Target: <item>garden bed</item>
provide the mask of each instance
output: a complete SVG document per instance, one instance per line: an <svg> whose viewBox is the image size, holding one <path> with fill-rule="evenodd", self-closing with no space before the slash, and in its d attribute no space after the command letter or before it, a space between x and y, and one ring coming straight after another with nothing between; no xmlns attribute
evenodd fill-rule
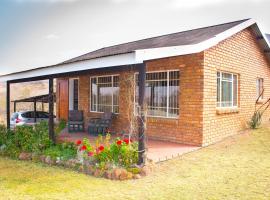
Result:
<svg viewBox="0 0 270 200"><path fill-rule="evenodd" d="M117 180L138 179L149 174L153 170L154 166L153 162L148 161L146 165L141 166L137 165L138 161L138 143L127 138L116 138L112 140L109 133L105 136L99 136L96 140L93 146L88 139L79 140L75 143L69 142L54 144L49 140L48 133L48 127L47 123L41 123L32 127L27 126L23 127L18 127L15 131L9 130L4 127L0 127L0 155L6 156L17 159L44 163L53 166L59 166L71 169L90 175L107 178L113 180ZM64 125L60 123L55 129L59 131Z"/></svg>

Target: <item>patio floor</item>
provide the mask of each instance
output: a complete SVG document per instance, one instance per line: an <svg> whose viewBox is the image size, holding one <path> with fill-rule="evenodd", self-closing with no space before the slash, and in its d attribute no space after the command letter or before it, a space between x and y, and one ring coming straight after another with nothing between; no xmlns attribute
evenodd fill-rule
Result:
<svg viewBox="0 0 270 200"><path fill-rule="evenodd" d="M182 144L175 143L171 142L148 139L147 144L148 149L147 153L147 157L155 162L158 162L168 160L182 155L199 149L201 147ZM80 139L87 138L94 144L97 137L90 135L87 133L70 133L69 134L67 130L64 130L58 137L58 141L64 141L75 142Z"/></svg>

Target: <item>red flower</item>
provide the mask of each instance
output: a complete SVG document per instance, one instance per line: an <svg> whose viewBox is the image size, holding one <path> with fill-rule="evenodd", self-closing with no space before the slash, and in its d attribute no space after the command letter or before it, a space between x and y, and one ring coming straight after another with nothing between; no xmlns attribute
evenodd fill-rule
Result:
<svg viewBox="0 0 270 200"><path fill-rule="evenodd" d="M122 142L123 141L119 140L116 142L119 147L122 143Z"/></svg>
<svg viewBox="0 0 270 200"><path fill-rule="evenodd" d="M87 147L84 145L83 145L80 150L83 151L85 151Z"/></svg>
<svg viewBox="0 0 270 200"><path fill-rule="evenodd" d="M101 151L105 150L104 149L104 146L100 145L102 146L99 146L98 150Z"/></svg>
<svg viewBox="0 0 270 200"><path fill-rule="evenodd" d="M91 157L95 154L92 152L88 152L88 156Z"/></svg>
<svg viewBox="0 0 270 200"><path fill-rule="evenodd" d="M131 141L132 140L126 139L124 139L124 142L128 145Z"/></svg>
<svg viewBox="0 0 270 200"><path fill-rule="evenodd" d="M82 141L80 140L79 139L76 143L78 146L82 144Z"/></svg>

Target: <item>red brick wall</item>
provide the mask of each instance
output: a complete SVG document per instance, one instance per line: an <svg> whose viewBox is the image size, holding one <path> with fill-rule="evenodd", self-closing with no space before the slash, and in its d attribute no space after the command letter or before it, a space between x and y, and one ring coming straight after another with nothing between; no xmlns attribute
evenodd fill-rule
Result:
<svg viewBox="0 0 270 200"><path fill-rule="evenodd" d="M265 94L265 98L270 97L270 74L269 65L262 51L257 44L256 38L250 30L246 29L204 52L196 54L159 59L146 62L147 71L176 70L180 70L180 94L179 98L180 106L180 113L179 118L175 119L147 117L147 137L156 139L196 145L207 145L215 142L234 134L247 127L247 122L251 117L254 110L254 105L256 97L256 77L264 78ZM239 74L239 106L236 113L218 114L216 107L216 76L217 70ZM120 79L119 113L113 121L113 130L117 132L128 129L128 122L130 110L128 109L132 98L128 98L127 95L133 95L133 88L127 85L125 81L128 78L134 78L134 71L118 72ZM90 112L90 76L101 75L110 75L108 74L90 74L79 77L79 109L84 110L86 121L90 118L99 116L101 113ZM268 111L263 120L267 121L270 115Z"/></svg>
<svg viewBox="0 0 270 200"><path fill-rule="evenodd" d="M180 70L180 95L179 99L180 103L180 115L178 119L156 118L152 117L147 118L147 136L151 138L195 145L201 145L202 141L202 113L203 105L202 107L203 92L203 73L202 69L203 63L203 53L193 55L174 57L150 61L146 63L147 71L174 70ZM133 102L134 91L132 87L128 86L125 81L128 78L134 79L134 71L118 72L120 79L120 87L119 108L119 112L113 122L113 130L118 132L128 129L129 109L127 109L130 105L130 100ZM110 74L90 74L79 77L79 109L84 111L86 122L90 118L99 116L101 113L90 112L90 105L91 101L90 96L90 77L97 75L112 75ZM132 95L132 98L128 98L127 94ZM133 113L133 104L131 107Z"/></svg>
<svg viewBox="0 0 270 200"><path fill-rule="evenodd" d="M205 80L204 85L204 94L203 125L204 123L203 132L203 145L207 145L218 141L228 136L235 134L239 131L248 127L247 123L250 119L254 111L254 107L256 99L256 81L257 77L264 78L265 99L270 97L270 76L269 63L266 59L262 50L259 46L255 36L250 29L245 29L245 30L231 37L205 52L204 76ZM217 85L216 76L217 71L222 71L235 73L239 75L238 85L238 108L236 113L218 114L216 107L216 89ZM268 122L269 116L269 111L264 116L263 120Z"/></svg>

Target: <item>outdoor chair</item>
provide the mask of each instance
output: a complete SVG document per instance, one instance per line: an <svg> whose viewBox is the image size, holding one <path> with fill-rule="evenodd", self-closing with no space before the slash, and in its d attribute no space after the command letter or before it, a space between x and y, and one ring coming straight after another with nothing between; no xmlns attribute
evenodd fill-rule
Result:
<svg viewBox="0 0 270 200"><path fill-rule="evenodd" d="M111 112L104 112L101 118L92 118L89 120L88 127L88 133L96 136L100 134L104 135L108 132L111 127L113 117L113 113Z"/></svg>
<svg viewBox="0 0 270 200"><path fill-rule="evenodd" d="M83 111L79 111L73 110L75 111L69 111L68 126L68 131L71 132L83 132L84 130L84 122Z"/></svg>

